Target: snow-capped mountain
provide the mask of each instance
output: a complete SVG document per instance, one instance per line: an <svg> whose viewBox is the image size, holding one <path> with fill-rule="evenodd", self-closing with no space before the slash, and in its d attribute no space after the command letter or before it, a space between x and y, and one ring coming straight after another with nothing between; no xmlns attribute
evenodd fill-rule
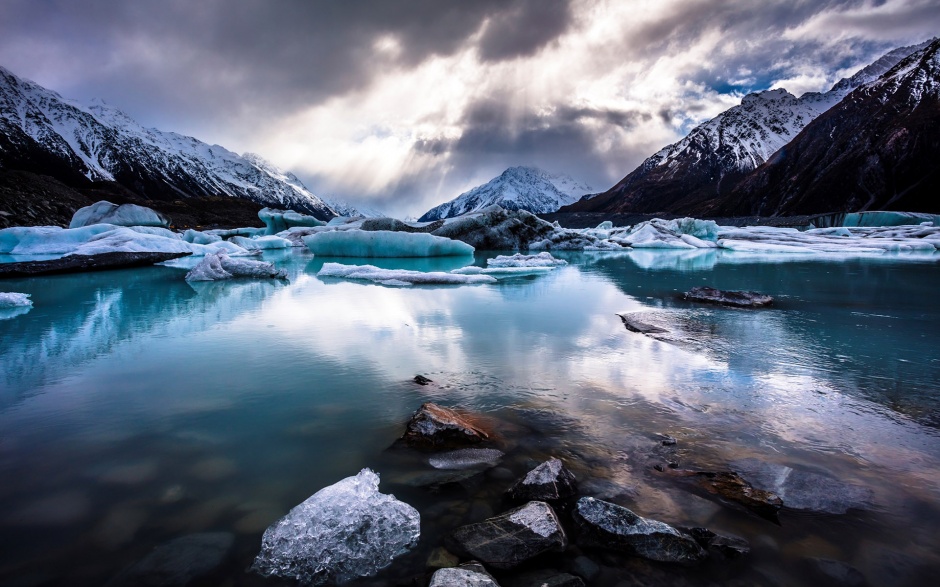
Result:
<svg viewBox="0 0 940 587"><path fill-rule="evenodd" d="M85 105L67 99L30 81L22 79L0 66L0 169L23 169L54 177L72 186L82 182L115 182L144 198L164 201L217 196L246 199L265 206L301 211L326 219L335 215L328 205L312 193L291 173L282 171L255 155L241 156L217 145L209 145L191 137L143 127L123 112L101 101Z"/></svg>
<svg viewBox="0 0 940 587"><path fill-rule="evenodd" d="M683 139L664 148L649 158L611 189L593 198L585 199L565 208L562 212L588 211L649 213L666 212L693 214L709 207L709 201L730 193L745 177L791 140L813 120L839 102L854 89L879 77L909 55L926 47L928 43L895 49L849 78L841 80L825 93L808 93L798 98L783 89L775 89L746 95L739 105L696 127Z"/></svg>
<svg viewBox="0 0 940 587"><path fill-rule="evenodd" d="M354 204L345 200L339 200L331 197L321 196L321 198L338 216L349 217L382 218L388 217L387 214L375 208L359 204Z"/></svg>
<svg viewBox="0 0 940 587"><path fill-rule="evenodd" d="M904 59L881 77L855 89L837 105L813 121L792 141L740 184L730 196L715 203L714 212L720 215L784 215L821 213L842 211L895 210L940 212L940 56L940 40L936 40L925 48Z"/></svg>
<svg viewBox="0 0 940 587"><path fill-rule="evenodd" d="M552 174L537 168L520 166L508 168L499 176L458 196L454 199L429 210L418 220L423 222L458 216L496 204L506 209L515 210L525 210L535 213L548 213L556 211L560 207L576 201L584 195L592 191L590 187L562 174Z"/></svg>

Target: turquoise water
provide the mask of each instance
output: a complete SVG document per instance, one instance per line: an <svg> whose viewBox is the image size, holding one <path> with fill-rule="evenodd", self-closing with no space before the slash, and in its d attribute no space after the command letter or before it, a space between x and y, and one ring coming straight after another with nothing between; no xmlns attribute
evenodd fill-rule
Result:
<svg viewBox="0 0 940 587"><path fill-rule="evenodd" d="M589 488L606 487L612 498L644 515L678 525L702 525L749 539L754 552L744 560L686 570L598 558L603 571L593 584L608 585L642 576L653 582L813 585L824 580L807 560L819 556L852 564L873 584L922 585L940 566L940 305L940 257L761 263L731 254L654 252L570 254L570 265L548 274L481 286L396 288L315 277L326 260L290 250L265 255L288 270L291 282L185 283L182 268L163 267L0 282L0 290L32 293L32 311L0 322L0 585L100 585L160 544L192 532L224 531L236 534L235 553L212 580L231 585L268 584L244 571L257 551L265 527L316 491L369 465L382 475L382 488L422 510L422 540L417 549L368 584L394 585L424 571L424 561L447 529L502 509L501 494L510 482L488 477L435 491L413 486L427 465L388 450L412 412L425 400L469 408L487 415L507 454L503 466L518 476L547 455L561 455ZM872 491L872 507L837 516L783 512L779 527L654 471L663 460L660 433L679 439L675 457L683 468L717 470L748 457L827 475ZM696 285L757 290L778 298L772 309L751 311L687 304L678 295ZM671 331L668 343L626 331L616 313L639 311ZM386 260L380 266L442 270L463 266L467 260ZM435 380L425 388L410 381L418 372Z"/></svg>

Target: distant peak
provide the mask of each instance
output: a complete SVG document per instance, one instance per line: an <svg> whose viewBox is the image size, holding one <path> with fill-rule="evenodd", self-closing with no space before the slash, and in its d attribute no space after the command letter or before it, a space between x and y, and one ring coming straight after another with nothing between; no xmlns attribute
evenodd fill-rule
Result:
<svg viewBox="0 0 940 587"><path fill-rule="evenodd" d="M742 100L742 104L754 103L760 101L771 101L792 100L796 100L796 97L785 89L780 88L747 94Z"/></svg>

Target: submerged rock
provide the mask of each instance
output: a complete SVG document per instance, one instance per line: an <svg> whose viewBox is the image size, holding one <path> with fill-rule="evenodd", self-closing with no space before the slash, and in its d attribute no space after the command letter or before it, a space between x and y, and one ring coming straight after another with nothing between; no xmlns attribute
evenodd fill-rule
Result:
<svg viewBox="0 0 940 587"><path fill-rule="evenodd" d="M763 518L778 523L778 513L783 504L783 500L773 492L757 489L735 472L708 472L680 471L676 474L691 476L705 489L709 492L739 503Z"/></svg>
<svg viewBox="0 0 940 587"><path fill-rule="evenodd" d="M158 546L147 556L118 575L108 583L106 587L183 587L212 575L228 557L234 543L234 535L222 532L214 532L187 535Z"/></svg>
<svg viewBox="0 0 940 587"><path fill-rule="evenodd" d="M641 517L627 508L586 496L578 501L572 513L573 518L578 529L578 545L589 546L619 551L656 561L689 565L698 563L707 558L707 554L691 536L682 533L675 528L662 522Z"/></svg>
<svg viewBox="0 0 940 587"><path fill-rule="evenodd" d="M354 578L368 576L389 565L393 559L415 546L420 534L420 517L418 511L390 495L378 493L379 475L364 468L359 474L322 489L293 509L264 532L261 550L250 569L266 576L291 578L305 585L318 585L330 582L340 583Z"/></svg>
<svg viewBox="0 0 940 587"><path fill-rule="evenodd" d="M484 563L498 569L510 569L528 560L548 551L564 551L568 543L567 537L553 509L544 502L534 501L479 523L459 527L448 536L447 541L448 548L456 553L480 560Z"/></svg>
<svg viewBox="0 0 940 587"><path fill-rule="evenodd" d="M474 562L470 562L455 568L443 568L433 573L429 587L499 587L499 585L493 577L486 571L482 565Z"/></svg>
<svg viewBox="0 0 940 587"><path fill-rule="evenodd" d="M413 379L414 382L420 385L425 386L434 381L422 375L418 374Z"/></svg>
<svg viewBox="0 0 940 587"><path fill-rule="evenodd" d="M190 253L178 252L173 253L159 252L107 252L88 255L81 255L77 254L67 255L58 259L9 263L0 263L0 278L52 274L59 274L98 271L146 266L190 255Z"/></svg>
<svg viewBox="0 0 940 587"><path fill-rule="evenodd" d="M736 558L750 553L750 544L745 540L738 537L722 535L701 527L697 527L684 530L697 541L704 549L715 552L726 558Z"/></svg>
<svg viewBox="0 0 940 587"><path fill-rule="evenodd" d="M725 291L703 286L699 286L693 288L684 294L684 298L688 300L734 306L737 307L762 307L770 305L773 301L772 296L749 291Z"/></svg>
<svg viewBox="0 0 940 587"><path fill-rule="evenodd" d="M870 509L873 499L873 492L867 488L842 482L822 474L794 469L786 466L755 459L745 459L731 464L754 485L775 493L780 496L786 508L803 511L830 514L843 514L852 509Z"/></svg>
<svg viewBox="0 0 940 587"><path fill-rule="evenodd" d="M475 469L480 470L496 466L504 456L504 452L494 449L465 448L438 454L429 459L429 464L436 469L456 470L469 469Z"/></svg>
<svg viewBox="0 0 940 587"><path fill-rule="evenodd" d="M489 435L452 409L443 407L433 403L429 402L422 404L409 420L404 435L400 438L400 442L407 446L422 448L445 448L477 444L488 439Z"/></svg>
<svg viewBox="0 0 940 587"><path fill-rule="evenodd" d="M510 488L508 492L510 498L515 501L554 501L568 498L574 496L577 492L577 482L574 474L569 471L559 459L552 458L528 472L526 476Z"/></svg>
<svg viewBox="0 0 940 587"><path fill-rule="evenodd" d="M623 313L618 315L621 319L626 329L632 332L643 334L656 334L669 332L668 330L642 321L637 318L640 313Z"/></svg>

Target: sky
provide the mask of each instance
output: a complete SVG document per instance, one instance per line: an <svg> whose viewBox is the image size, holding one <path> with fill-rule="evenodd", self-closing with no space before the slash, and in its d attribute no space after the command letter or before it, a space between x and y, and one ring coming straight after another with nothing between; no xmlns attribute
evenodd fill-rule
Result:
<svg viewBox="0 0 940 587"><path fill-rule="evenodd" d="M373 207L398 216L417 215L517 165L531 165L576 178L598 191L606 190L657 150L683 137L692 127L739 103L745 93L782 87L794 94L825 90L894 47L922 42L940 33L940 0L198 0L128 1L119 0L0 0L0 65L74 100L104 99L147 126L189 135L240 153L253 152L298 175L314 193Z"/></svg>

